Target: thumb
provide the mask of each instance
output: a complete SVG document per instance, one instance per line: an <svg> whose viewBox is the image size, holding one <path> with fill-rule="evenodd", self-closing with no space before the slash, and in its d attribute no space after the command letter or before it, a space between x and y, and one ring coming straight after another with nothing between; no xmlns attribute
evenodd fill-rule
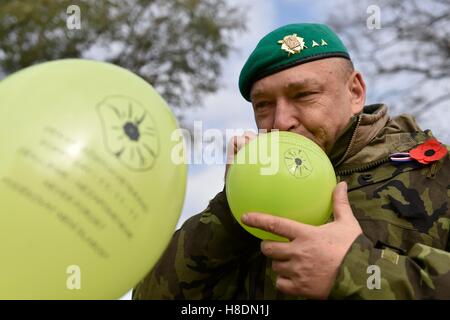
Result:
<svg viewBox="0 0 450 320"><path fill-rule="evenodd" d="M335 221L347 219L350 217L354 219L352 210L348 199L347 190L347 182L340 182L335 188L333 195L333 212Z"/></svg>

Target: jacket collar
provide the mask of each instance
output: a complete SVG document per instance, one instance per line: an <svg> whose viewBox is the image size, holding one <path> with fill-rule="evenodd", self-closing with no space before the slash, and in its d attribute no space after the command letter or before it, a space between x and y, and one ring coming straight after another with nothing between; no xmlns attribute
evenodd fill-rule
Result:
<svg viewBox="0 0 450 320"><path fill-rule="evenodd" d="M346 152L338 159L334 159L333 163L335 168L343 169L347 167L379 160L388 156L394 152L401 152L408 151L416 145L426 140L427 136L419 127L412 116L406 115L402 115L392 119L388 116L388 107L383 104L375 104L364 107L363 111L354 120L356 123L345 131L338 140L335 145L346 145ZM333 154L338 151L333 149L329 158L333 160ZM349 135L347 130L353 130L353 134ZM349 139L343 142L342 139Z"/></svg>

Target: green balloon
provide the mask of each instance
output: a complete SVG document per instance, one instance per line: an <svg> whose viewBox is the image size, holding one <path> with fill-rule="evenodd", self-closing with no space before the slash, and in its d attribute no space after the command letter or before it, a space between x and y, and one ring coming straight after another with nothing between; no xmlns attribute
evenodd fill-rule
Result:
<svg viewBox="0 0 450 320"><path fill-rule="evenodd" d="M140 281L157 261L169 242L180 215L184 199L187 169L183 160L185 150L170 138L178 126L174 116L164 101L152 87L142 79L125 69L110 64L85 60L69 59L40 64L15 73L0 83L0 299L117 299ZM174 159L172 149L177 146L179 159Z"/></svg>
<svg viewBox="0 0 450 320"><path fill-rule="evenodd" d="M332 210L332 195L336 182L335 172L329 159L325 153L317 144L303 136L291 132L279 131L260 135L242 148L236 155L227 175L226 184L226 195L233 215L240 224L249 232L262 240L288 241L285 238L260 229L246 226L241 221L241 216L248 212L261 212L291 219L303 223L317 226L326 223L330 218Z"/></svg>

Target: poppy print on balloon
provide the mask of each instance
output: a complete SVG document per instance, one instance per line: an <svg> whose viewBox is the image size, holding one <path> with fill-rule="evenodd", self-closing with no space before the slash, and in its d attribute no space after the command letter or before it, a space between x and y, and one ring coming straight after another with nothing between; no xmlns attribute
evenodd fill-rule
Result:
<svg viewBox="0 0 450 320"><path fill-rule="evenodd" d="M306 153L303 149L292 148L287 150L284 155L285 163L290 174L297 178L304 178L308 176L312 173L312 166Z"/></svg>
<svg viewBox="0 0 450 320"><path fill-rule="evenodd" d="M123 164L131 170L140 171L150 170L153 166L159 154L159 141L155 123L149 111L139 102L129 97L123 96L108 96L97 106L102 124L105 144L108 151L112 154Z"/></svg>

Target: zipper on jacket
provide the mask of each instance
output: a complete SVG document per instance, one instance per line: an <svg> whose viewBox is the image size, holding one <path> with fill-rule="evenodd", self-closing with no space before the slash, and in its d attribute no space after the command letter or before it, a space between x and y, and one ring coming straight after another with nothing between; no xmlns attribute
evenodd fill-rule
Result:
<svg viewBox="0 0 450 320"><path fill-rule="evenodd" d="M356 131L357 133L361 120L361 115L359 115L357 121L356 125L349 143L346 150L344 154L341 158L336 164L336 166L339 166L346 158L352 146L356 136Z"/></svg>
<svg viewBox="0 0 450 320"><path fill-rule="evenodd" d="M382 158L368 163L362 166L348 169L338 170L336 171L336 175L339 176L344 176L352 174L352 173L361 172L365 171L385 163L389 162L390 159L388 155L388 157Z"/></svg>

